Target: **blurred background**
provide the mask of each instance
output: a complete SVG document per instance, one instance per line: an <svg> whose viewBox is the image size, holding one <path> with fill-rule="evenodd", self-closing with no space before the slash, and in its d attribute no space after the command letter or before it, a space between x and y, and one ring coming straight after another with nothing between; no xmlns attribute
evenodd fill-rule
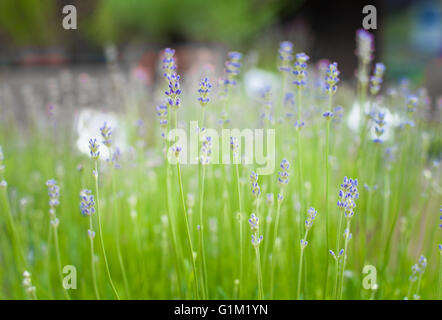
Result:
<svg viewBox="0 0 442 320"><path fill-rule="evenodd" d="M248 53L248 64L266 70L276 71L275 64L279 42L290 39L295 45L295 52L306 51L313 61L324 58L339 62L343 80L352 80L357 61L354 54L355 44L355 31L362 26L363 17L362 8L369 3L377 8L377 30L372 30L376 40L375 61L383 61L387 66L387 81L406 79L416 86L427 87L430 98L435 99L442 95L442 1L430 0L341 1L291 0L225 0L219 1L193 0L0 0L0 81L7 81L10 86L20 86L24 79L36 85L44 83L43 79L52 77L56 73L67 68L78 74L85 71L99 76L107 60L115 59L124 70L140 75L147 85L154 83L157 76L156 67L160 51L166 47L177 48L179 72L184 73L199 65L207 64L221 69L227 51L234 50ZM77 8L78 30L63 30L62 25L62 8L66 5L73 5Z"/></svg>

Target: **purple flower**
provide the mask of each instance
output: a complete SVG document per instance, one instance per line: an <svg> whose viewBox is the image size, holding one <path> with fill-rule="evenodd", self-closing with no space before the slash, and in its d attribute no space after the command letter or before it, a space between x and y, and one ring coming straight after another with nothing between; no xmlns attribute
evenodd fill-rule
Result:
<svg viewBox="0 0 442 320"><path fill-rule="evenodd" d="M250 178L251 179L252 187L252 192L255 197L260 197L258 196L262 193L261 192L258 182L258 174L253 171L252 172Z"/></svg>
<svg viewBox="0 0 442 320"><path fill-rule="evenodd" d="M209 92L210 93L212 86L210 83L208 78L206 77L201 80L199 90L198 88L198 92L200 96L198 99L198 100L203 108L210 100L208 96Z"/></svg>
<svg viewBox="0 0 442 320"><path fill-rule="evenodd" d="M280 71L285 72L290 72L291 68L290 70L289 64L293 59L293 45L294 44L289 41L284 41L280 43L280 47L278 51L279 53L279 59L281 60L281 64L279 68Z"/></svg>
<svg viewBox="0 0 442 320"><path fill-rule="evenodd" d="M328 120L332 119L334 115L333 112L329 111L327 111L322 114L325 119Z"/></svg>
<svg viewBox="0 0 442 320"><path fill-rule="evenodd" d="M60 188L59 187L54 179L51 179L46 182L47 189L48 187L49 205L51 209L51 213L59 204L59 198L60 194L59 192Z"/></svg>
<svg viewBox="0 0 442 320"><path fill-rule="evenodd" d="M164 91L167 97L167 102L169 106L175 110L179 110L181 103L180 96L181 92L179 80L180 80L180 76L175 73L170 74L172 75L167 75L167 79L169 82L168 86L168 90Z"/></svg>
<svg viewBox="0 0 442 320"><path fill-rule="evenodd" d="M309 57L304 53L299 53L297 54L296 55L296 61L294 65L294 68L293 73L295 76L295 80L293 83L298 89L302 89L304 88L306 84L307 68L307 63L306 63L309 59Z"/></svg>
<svg viewBox="0 0 442 320"><path fill-rule="evenodd" d="M229 52L228 55L229 61L228 59L225 63L225 71L227 75L227 77L224 81L224 83L227 87L236 85L236 81L235 79L239 72L241 65L240 61L242 57L242 54L238 52Z"/></svg>
<svg viewBox="0 0 442 320"><path fill-rule="evenodd" d="M83 189L80 193L80 211L83 216L90 216L95 213L95 205L94 196L93 196L91 191L87 189Z"/></svg>
<svg viewBox="0 0 442 320"><path fill-rule="evenodd" d="M339 81L339 75L340 73L337 67L338 66L336 62L330 64L327 70L325 80L325 87L327 94L332 95L336 94L337 88L337 84Z"/></svg>
<svg viewBox="0 0 442 320"><path fill-rule="evenodd" d="M252 212L250 219L248 221L250 225L252 232L257 232L259 228L259 218L253 213Z"/></svg>
<svg viewBox="0 0 442 320"><path fill-rule="evenodd" d="M112 131L110 125L109 127L105 121L103 125L100 129L101 135L102 136L104 140L101 142L108 147L110 147L112 143L111 137L112 135Z"/></svg>
<svg viewBox="0 0 442 320"><path fill-rule="evenodd" d="M290 166L289 161L285 159L283 159L280 165L281 171L278 172L279 175L278 180L281 186L282 187L288 184L289 180L289 175L288 170Z"/></svg>
<svg viewBox="0 0 442 320"><path fill-rule="evenodd" d="M98 144L96 139L94 138L95 139L90 139L89 142L90 156L91 154L92 159L96 160L98 159L100 155L99 148L99 144Z"/></svg>
<svg viewBox="0 0 442 320"><path fill-rule="evenodd" d="M210 156L212 152L211 146L212 148L212 138L209 136L205 136L202 140L200 154L200 163L204 165L209 164L210 162Z"/></svg>
<svg viewBox="0 0 442 320"><path fill-rule="evenodd" d="M382 63L376 63L375 67L374 74L370 79L370 92L372 95L376 95L380 90L380 86L383 81L383 77L385 70L386 69L384 64Z"/></svg>
<svg viewBox="0 0 442 320"><path fill-rule="evenodd" d="M252 234L251 236L252 240L251 241L254 248L258 248L260 244L263 239L263 235L262 235L258 237L257 235Z"/></svg>
<svg viewBox="0 0 442 320"><path fill-rule="evenodd" d="M341 186L339 193L339 199L337 203L338 208L342 209L346 218L349 219L354 215L354 208L356 207L355 200L359 198L358 187L357 189L358 183L357 179L350 179L344 176L344 180Z"/></svg>
<svg viewBox="0 0 442 320"><path fill-rule="evenodd" d="M162 61L163 65L162 67L164 71L164 75L166 78L174 73L176 69L175 59L174 57L175 51L174 49L166 48L164 51L164 56L165 56Z"/></svg>
<svg viewBox="0 0 442 320"><path fill-rule="evenodd" d="M317 211L312 207L310 207L308 211L307 220L305 222L305 227L307 230L311 228L313 224L315 217L316 219Z"/></svg>

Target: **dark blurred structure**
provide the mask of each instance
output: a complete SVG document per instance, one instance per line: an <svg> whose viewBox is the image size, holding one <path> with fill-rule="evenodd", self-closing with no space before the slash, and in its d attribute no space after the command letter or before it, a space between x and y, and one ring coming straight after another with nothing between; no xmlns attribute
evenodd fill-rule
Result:
<svg viewBox="0 0 442 320"><path fill-rule="evenodd" d="M293 41L297 52L304 51L310 55L313 61L324 58L339 62L343 79L351 79L356 68L355 45L355 31L362 26L363 16L362 9L367 3L377 8L377 30L372 30L376 40L375 61L383 61L388 67L387 76L396 80L406 76L419 85L435 86L430 92L433 97L442 94L441 66L442 38L442 2L435 0L340 1L298 0L130 0L0 0L0 65L16 66L31 65L61 65L105 62L104 47L111 43L116 45L120 53L120 58L134 57L150 67L157 57L156 53L162 48L169 46L177 48L185 47L188 52L189 47L247 51L254 50L259 53L261 67L273 67L278 42L286 39ZM78 30L63 30L62 25L62 7L71 3L77 8L78 20Z"/></svg>

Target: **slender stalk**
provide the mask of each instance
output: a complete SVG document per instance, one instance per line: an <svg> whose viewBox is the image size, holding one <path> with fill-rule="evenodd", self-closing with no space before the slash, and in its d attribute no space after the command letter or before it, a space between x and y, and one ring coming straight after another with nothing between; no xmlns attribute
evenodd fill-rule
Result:
<svg viewBox="0 0 442 320"><path fill-rule="evenodd" d="M22 268L27 266L25 256L23 250L21 246L21 242L19 236L17 232L17 228L12 214L8 196L7 194L6 187L2 186L0 188L2 191L2 195L4 207L4 211L6 212L8 222L11 235L11 240L13 244L13 249L17 264Z"/></svg>
<svg viewBox="0 0 442 320"><path fill-rule="evenodd" d="M342 266L341 275L340 284L339 297L341 301L342 299L342 297L344 285L344 275L347 258L348 244L349 239L350 229L351 220L349 218L347 221L346 228L348 231L345 238L344 253L343 261Z"/></svg>
<svg viewBox="0 0 442 320"><path fill-rule="evenodd" d="M303 255L305 247L301 244L300 256L300 260L298 272L298 281L297 294L297 298L300 299L301 290L302 282L302 278L303 260ZM304 236L303 241L306 241L308 233L308 229L307 229Z"/></svg>
<svg viewBox="0 0 442 320"><path fill-rule="evenodd" d="M202 288L203 298L208 300L208 295L207 272L205 252L204 229L205 224L204 217L204 203L205 181L205 167L198 160L198 165L200 193L199 200L200 198L200 218L199 216L200 222L200 237L199 241L200 245L200 250L202 273L203 283ZM204 128L205 118L205 109L203 106L202 110L202 114L201 129Z"/></svg>
<svg viewBox="0 0 442 320"><path fill-rule="evenodd" d="M421 285L422 275L423 277L423 272L421 272L420 274L419 272L419 276L418 278L416 290L415 297L417 298L419 297L419 293Z"/></svg>
<svg viewBox="0 0 442 320"><path fill-rule="evenodd" d="M240 182L238 163L236 163L235 166L237 187L239 206L239 227L240 255L240 266L239 264L240 272L239 270L240 277L240 281L238 287L238 297L241 298L241 289L243 286L243 277L244 263L243 259L244 255L244 251L243 230L243 213L242 200Z"/></svg>
<svg viewBox="0 0 442 320"><path fill-rule="evenodd" d="M97 300L100 300L100 297L98 288L96 272L95 259L93 237L89 236L90 242L90 251L91 263L92 277L95 295ZM93 226L92 215L90 215L89 218L89 226L91 231L93 230Z"/></svg>
<svg viewBox="0 0 442 320"><path fill-rule="evenodd" d="M180 166L179 162L177 160L177 168L179 185L181 198L183 209L183 213L185 218L186 230L187 238L189 246L191 263L192 263L193 275L194 281L195 295L198 299L199 297L199 290L198 279L196 271L195 260L193 256L193 248L190 234L190 230L187 211L186 206L183 189L181 173Z"/></svg>
<svg viewBox="0 0 442 320"><path fill-rule="evenodd" d="M257 271L258 283L259 300L263 300L264 298L263 292L262 277L261 267L260 256L259 246L257 246L255 250L256 254Z"/></svg>
<svg viewBox="0 0 442 320"><path fill-rule="evenodd" d="M103 234L102 229L100 211L101 211L99 194L98 177L98 159L96 159L95 162L95 172L94 176L95 180L96 197L97 201L97 206L98 226L101 246L108 278L110 284L114 294L119 301L120 299L119 295L118 293L113 282L108 263L107 257L104 246Z"/></svg>
<svg viewBox="0 0 442 320"><path fill-rule="evenodd" d="M342 225L344 213L342 211L339 215L339 219L337 232L336 247L336 252L337 254L340 250L339 248L340 246L340 241L342 229ZM338 292L339 268L339 259L336 259L336 274L334 288L333 293L333 297L336 301Z"/></svg>
<svg viewBox="0 0 442 320"><path fill-rule="evenodd" d="M50 265L50 245L52 241L52 233L50 229L53 227L51 226L49 226L48 237L47 247L46 266L47 272L48 288L48 292L50 292L51 294L51 299L53 299L52 292L51 280L50 278L51 274Z"/></svg>
<svg viewBox="0 0 442 320"><path fill-rule="evenodd" d="M202 166L201 188L200 195L200 251L202 266L203 286L202 290L204 295L204 299L208 299L207 271L205 255L204 230L204 224L205 226L204 219L203 209L204 201L204 196L205 174L205 168L206 167Z"/></svg>
<svg viewBox="0 0 442 320"><path fill-rule="evenodd" d="M326 248L329 248L329 147L330 123L331 119L326 119L326 134L325 157L325 169L326 173L325 186L325 228ZM328 254L325 249L326 263L325 280L324 287L324 298L327 293L327 288L329 269L329 263ZM332 95L329 95L328 104L328 111L332 112L331 111L332 105Z"/></svg>
<svg viewBox="0 0 442 320"><path fill-rule="evenodd" d="M281 205L281 201L278 200L277 204L277 208L275 221L273 237L273 249L271 265L271 271L270 290L271 290L270 295L270 299L273 299L274 276L275 260L275 253L277 234L278 229L279 225L280 213ZM283 190L285 189L281 188L280 193L283 197L284 195Z"/></svg>
<svg viewBox="0 0 442 320"><path fill-rule="evenodd" d="M194 293L196 298L199 299L199 290L198 277L196 272L196 268L195 261L193 253L194 252L190 233L190 229L187 210L186 205L184 194L180 165L178 158L176 163L178 178L180 193L185 221L186 227L186 233L189 246L191 263L192 263L193 274L194 282ZM178 129L178 117L176 109L175 112L175 129Z"/></svg>
<svg viewBox="0 0 442 320"><path fill-rule="evenodd" d="M115 225L115 232L116 246L119 263L123 278L123 280L127 297L130 299L130 292L127 277L126 271L121 250L119 226L118 200L116 192L115 173L115 169L111 162L111 175L113 195L114 202L113 209L114 207ZM111 151L110 147L109 149L110 153Z"/></svg>
<svg viewBox="0 0 442 320"><path fill-rule="evenodd" d="M66 299L70 300L71 299L69 294L63 285L63 277L61 259L59 244L58 233L58 227L53 225L54 239L56 251L56 256L59 274L61 284L64 290L63 289Z"/></svg>
<svg viewBox="0 0 442 320"><path fill-rule="evenodd" d="M172 180L171 173L172 175L171 167L168 161L168 151L170 146L170 142L167 136L168 132L166 132L166 148L165 152L166 166L166 202L168 218L170 222L169 227L170 238L172 241L172 245L174 252L174 260L176 271L178 286L181 297L184 297L184 293L182 289L182 281L180 265L180 256L178 248L177 233L175 228L176 224L175 219L175 214L171 200L171 195L172 191L171 180ZM170 128L171 118L170 112L168 112L168 129Z"/></svg>
<svg viewBox="0 0 442 320"><path fill-rule="evenodd" d="M438 300L442 300L442 250L439 249L440 251L439 271L438 288Z"/></svg>

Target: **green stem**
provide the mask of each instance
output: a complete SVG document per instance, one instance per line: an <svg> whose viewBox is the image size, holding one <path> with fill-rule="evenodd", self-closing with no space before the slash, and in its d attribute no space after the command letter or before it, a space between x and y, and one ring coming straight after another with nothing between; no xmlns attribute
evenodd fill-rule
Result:
<svg viewBox="0 0 442 320"><path fill-rule="evenodd" d="M241 298L241 289L243 286L243 271L244 263L243 259L244 255L243 226L243 215L242 200L239 174L238 163L236 163L235 166L237 187L239 206L239 226L240 256L239 258L240 262L239 271L240 277L239 281L240 280L238 288L238 297Z"/></svg>
<svg viewBox="0 0 442 320"><path fill-rule="evenodd" d="M119 301L121 299L120 298L113 281L111 275L105 250L104 245L103 235L101 221L100 210L101 212L100 206L98 180L98 159L96 159L95 162L95 172L94 176L95 180L95 186L96 192L97 206L98 226L99 230L100 242L106 268L108 279L114 294Z"/></svg>
<svg viewBox="0 0 442 320"><path fill-rule="evenodd" d="M115 169L112 163L110 163L111 168L111 175L113 194L114 202L113 209L114 207L115 225L115 230L116 246L119 263L121 270L126 293L129 300L130 298L130 293L129 288L126 271L121 250L120 238L119 225L118 202L116 191L115 176ZM109 147L109 153L111 150ZM110 159L112 156L110 154Z"/></svg>
<svg viewBox="0 0 442 320"><path fill-rule="evenodd" d="M185 218L186 230L187 238L189 246L191 263L192 263L192 267L194 276L195 286L195 295L198 299L199 297L199 288L196 270L195 261L193 255L193 248L190 234L190 230L187 211L186 206L184 195L180 166L178 160L177 163L177 168L179 185L181 198L183 209L183 213Z"/></svg>
<svg viewBox="0 0 442 320"><path fill-rule="evenodd" d="M440 250L440 255L439 276L438 283L439 281L438 288L438 300L442 300L442 250Z"/></svg>
<svg viewBox="0 0 442 320"><path fill-rule="evenodd" d="M261 266L260 257L260 253L258 245L255 250L256 252L257 273L258 281L259 300L263 300L264 298L263 292L262 277ZM256 239L258 239L258 233L256 233Z"/></svg>
<svg viewBox="0 0 442 320"><path fill-rule="evenodd" d="M96 272L95 259L93 237L92 237L88 235L90 240L90 251L91 263L92 277L95 295L97 300L100 300L100 297L98 288ZM90 226L89 230L93 232L93 225L92 216L93 215L89 216L89 226Z"/></svg>
<svg viewBox="0 0 442 320"><path fill-rule="evenodd" d="M207 274L206 261L205 256L205 252L204 247L205 249L204 234L204 216L203 212L204 198L205 173L205 168L203 165L202 170L201 188L200 199L200 252L202 264L203 288L202 290L204 295L204 299L208 299L208 293Z"/></svg>
<svg viewBox="0 0 442 320"><path fill-rule="evenodd" d="M70 300L71 299L69 294L63 285L63 277L62 268L60 251L59 246L58 231L57 226L55 226L53 227L54 235L54 239L56 250L56 256L59 274L61 284L64 290L64 292L66 299Z"/></svg>
<svg viewBox="0 0 442 320"><path fill-rule="evenodd" d="M274 283L273 285L274 279L274 270L275 266L276 246L277 233L279 225L280 211L281 205L281 201L278 200L277 207L274 229L273 238L273 249L271 265L271 275L270 288L271 292L270 295L270 299L273 299L273 291ZM283 197L283 188L280 189L280 193Z"/></svg>
<svg viewBox="0 0 442 320"><path fill-rule="evenodd" d="M300 256L300 260L298 272L298 281L297 294L297 298L300 299L301 290L302 282L302 278L303 260L303 254L305 247L301 244ZM306 241L308 233L308 229L307 229L304 236L303 241Z"/></svg>
<svg viewBox="0 0 442 320"><path fill-rule="evenodd" d="M351 221L349 218L347 221L346 230L347 228L347 233L345 238L344 253L342 268L341 273L339 296L340 300L342 300L343 291L344 285L344 276L345 268L347 260L349 235L350 233L350 225Z"/></svg>

